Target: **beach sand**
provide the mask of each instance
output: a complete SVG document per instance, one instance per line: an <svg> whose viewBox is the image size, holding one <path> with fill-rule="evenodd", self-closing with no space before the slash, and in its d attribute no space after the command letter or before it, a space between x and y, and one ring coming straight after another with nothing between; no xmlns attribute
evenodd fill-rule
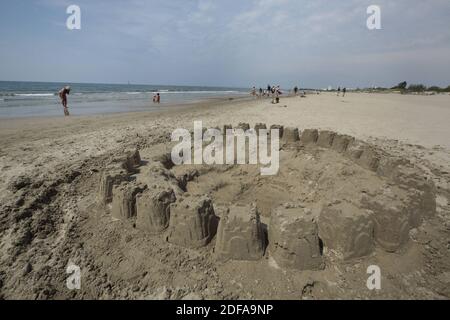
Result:
<svg viewBox="0 0 450 320"><path fill-rule="evenodd" d="M192 105L168 107L163 111L114 114L101 116L12 119L0 119L0 241L0 292L3 298L161 298L165 299L196 298L276 299L329 298L449 298L450 276L449 238L450 234L450 95L421 96L411 95L350 93L345 98L329 93L304 97L282 97L280 104L274 105L267 99L217 99ZM423 238L401 255L402 266L391 265L385 279L386 290L375 293L364 288L366 261L340 266L338 270L327 270L319 275L305 271L301 276L280 270L267 269L264 263L233 262L219 265L204 251L195 252L161 244L159 240L143 236L130 226L123 226L95 207L96 185L103 168L111 158L130 148L144 149L166 142L175 128L193 129L194 121L202 121L205 127L222 127L226 124L251 123L278 124L303 130L311 128L336 131L371 143L393 154L404 157L423 170L434 182L437 188L437 216L428 222L420 234ZM81 265L85 282L81 291L68 291L65 287L65 268L70 258ZM380 254L378 259L396 259L397 254L387 255Z"/></svg>

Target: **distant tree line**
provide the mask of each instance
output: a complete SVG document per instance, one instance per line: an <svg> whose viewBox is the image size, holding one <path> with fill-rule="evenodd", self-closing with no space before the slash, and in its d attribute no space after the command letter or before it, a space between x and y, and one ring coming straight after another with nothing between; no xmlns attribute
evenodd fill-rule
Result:
<svg viewBox="0 0 450 320"><path fill-rule="evenodd" d="M438 86L432 86L428 87L422 84L409 84L405 81L404 81L391 88L382 87L362 88L351 89L350 91L357 92L383 92L388 93L394 91L399 91L404 94L413 93L433 92L440 93L450 93L450 86L445 87L447 88L442 88ZM324 90L329 91L336 92L336 88L331 90Z"/></svg>
<svg viewBox="0 0 450 320"><path fill-rule="evenodd" d="M405 93L412 92L423 92L427 91L440 92L450 92L450 86L443 88L436 86L434 86L428 87L422 84L410 84L408 87L408 83L405 81L391 88L391 90L400 90L400 91Z"/></svg>

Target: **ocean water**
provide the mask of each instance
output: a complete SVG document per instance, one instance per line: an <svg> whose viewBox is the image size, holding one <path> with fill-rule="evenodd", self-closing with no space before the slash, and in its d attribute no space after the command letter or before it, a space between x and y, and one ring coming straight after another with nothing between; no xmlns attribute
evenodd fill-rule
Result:
<svg viewBox="0 0 450 320"><path fill-rule="evenodd" d="M170 86L103 84L24 82L14 82L0 81L0 118L31 117L62 116L63 110L57 92L66 85L71 85L71 92L68 98L69 112L74 115L105 114L109 113L160 110L174 104L201 101L209 98L224 97L232 97L244 95L248 95L249 90L240 88L204 87L182 86ZM153 95L157 92L161 93L161 104L157 105L152 102Z"/></svg>

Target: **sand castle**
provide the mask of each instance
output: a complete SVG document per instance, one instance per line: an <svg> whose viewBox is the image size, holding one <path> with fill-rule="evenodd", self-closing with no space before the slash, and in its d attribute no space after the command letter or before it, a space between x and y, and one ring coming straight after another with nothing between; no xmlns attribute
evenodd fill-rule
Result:
<svg viewBox="0 0 450 320"><path fill-rule="evenodd" d="M335 250L341 259L346 260L363 257L370 254L373 250L374 246L374 240L373 236L374 232L373 212L359 208L349 203L331 203L325 206L320 214L318 226L323 245L332 250Z"/></svg>
<svg viewBox="0 0 450 320"><path fill-rule="evenodd" d="M313 214L311 210L298 206L293 206L288 204L273 210L269 227L270 253L279 266L286 268L301 270L318 270L324 267L321 251L318 230L318 216Z"/></svg>
<svg viewBox="0 0 450 320"><path fill-rule="evenodd" d="M170 205L175 202L176 199L175 194L173 189L163 189L155 186L154 188L148 189L144 192L138 195L136 199L137 209L136 216L137 214L136 227L139 229L149 233L150 234L159 234L168 228L170 216Z"/></svg>
<svg viewBox="0 0 450 320"><path fill-rule="evenodd" d="M206 197L189 197L178 199L176 203L175 203L170 206L170 226L168 238L167 238L170 243L193 249L205 246L210 242L215 235L217 230L217 218L214 213L214 209L211 200Z"/></svg>
<svg viewBox="0 0 450 320"><path fill-rule="evenodd" d="M281 138L280 144L283 145L289 144L290 143L294 143L298 141L299 141L299 130L296 128L287 127L280 130Z"/></svg>
<svg viewBox="0 0 450 320"><path fill-rule="evenodd" d="M251 205L237 205L229 207L226 214L220 220L215 248L215 252L218 258L224 260L258 260L262 258L264 254L266 246L266 240L264 228L261 222L259 214L256 207Z"/></svg>
<svg viewBox="0 0 450 320"><path fill-rule="evenodd" d="M112 216L117 219L124 220L129 219L135 217L137 213L136 206L136 199L137 195L143 192L146 188L146 186L138 185L133 182L128 183L124 182L119 185L113 186L113 192L112 190L114 196L112 202Z"/></svg>
<svg viewBox="0 0 450 320"><path fill-rule="evenodd" d="M269 256L282 268L298 270L320 270L326 267L327 261L348 261L354 259L362 259L375 253L376 246L388 252L401 252L408 243L411 229L419 227L426 218L436 214L436 192L434 184L426 178L424 172L410 164L408 160L390 155L374 146L349 136L334 132L311 129L302 130L274 125L269 128L279 129L283 156L287 159L284 166L282 157L280 177L269 177L264 180L258 175L249 173L252 167L232 166L174 166L170 162L170 152L152 153L157 149L151 150L152 160L145 164L141 163L139 152L130 152L105 168L100 182L98 198L100 205L111 205L111 213L114 218L135 222L136 228L151 235L159 235L174 245L195 249L205 247L213 252L218 261L241 260L258 260ZM285 177L295 171L301 178L286 182ZM347 188L335 189L337 176ZM217 201L225 208L220 214L214 209ZM269 126L257 123L254 128L257 132ZM249 130L249 125L241 122L236 128ZM230 188L220 194L219 188ZM230 125L224 125L223 130L231 129ZM289 187L284 188L283 183L288 183Z"/></svg>

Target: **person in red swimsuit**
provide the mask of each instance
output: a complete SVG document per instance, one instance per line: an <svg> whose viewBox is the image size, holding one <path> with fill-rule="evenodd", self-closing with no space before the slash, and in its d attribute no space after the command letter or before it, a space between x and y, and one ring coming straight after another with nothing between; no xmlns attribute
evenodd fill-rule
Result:
<svg viewBox="0 0 450 320"><path fill-rule="evenodd" d="M70 93L71 88L68 86L65 87L59 91L59 97L61 98L61 102L63 106L64 110L64 114L65 116L69 116L70 115L68 110L67 101L67 95L71 94Z"/></svg>

